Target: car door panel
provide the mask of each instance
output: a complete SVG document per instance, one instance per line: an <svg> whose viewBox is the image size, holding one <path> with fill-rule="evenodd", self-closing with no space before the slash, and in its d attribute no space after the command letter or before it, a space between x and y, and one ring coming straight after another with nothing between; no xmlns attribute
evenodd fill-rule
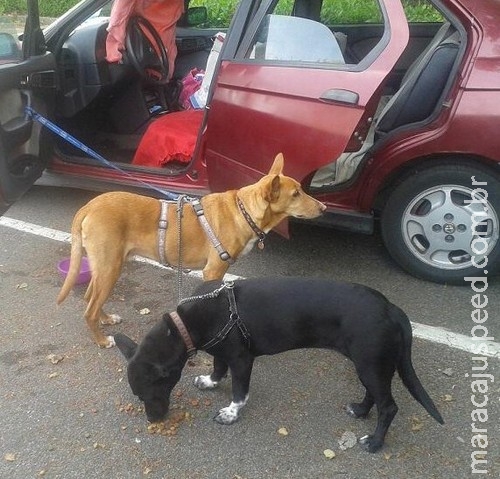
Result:
<svg viewBox="0 0 500 479"><path fill-rule="evenodd" d="M310 82L305 90L298 85L305 82L276 84L276 77L286 78L290 76L299 77L302 73L300 69L284 68L278 73L278 67L271 71L257 66L247 66L242 75L239 65L229 63L223 66L215 97L211 107L208 131L209 144L217 145L217 150L207 149L207 157L218 160L208 162L210 179L216 182L222 179L224 171L236 168L236 163L242 163L256 173L246 177L245 182L255 177L258 173L267 171L276 153L284 150L285 154L303 155L306 165L298 161L289 164L287 173L300 178L309 167L319 167L332 150L343 149L352 133L351 125L358 122L363 112L361 106L367 100L363 95L355 106L347 103L323 101L319 99L330 88L329 72L316 71L314 83ZM299 141L307 134L307 151L296 151L297 144L283 140L293 138ZM350 86L347 76L336 84L338 89L348 90ZM231 141L232 136L228 131L229 126L239 141ZM245 84L254 84L260 87L248 88ZM211 168L220 163L216 173ZM337 127L328 130L333 123ZM230 172L228 179L235 176ZM325 135L325 129L331 134Z"/></svg>
<svg viewBox="0 0 500 479"><path fill-rule="evenodd" d="M0 213L4 212L8 206L22 196L41 175L43 171L43 165L40 157L39 144L41 128L33 124L33 120L26 114L25 107L30 106L46 113L46 106L53 98L55 87L55 63L52 54L33 57L28 60L15 64L1 65L0 70L0 103L1 107L0 122Z"/></svg>
<svg viewBox="0 0 500 479"><path fill-rule="evenodd" d="M41 136L45 134L40 126L34 123L26 111L27 105L46 115L54 104L56 85L56 63L53 54L45 52L43 35L39 27L38 6L35 0L29 0L28 5L28 15L22 51L15 39L17 32L8 33L12 40L12 51L5 56L5 49L1 48L0 63L0 214L4 213L11 204L21 197L42 174L44 167L40 152ZM9 39L6 32L2 32L2 39ZM44 147L49 147L50 142L46 142Z"/></svg>

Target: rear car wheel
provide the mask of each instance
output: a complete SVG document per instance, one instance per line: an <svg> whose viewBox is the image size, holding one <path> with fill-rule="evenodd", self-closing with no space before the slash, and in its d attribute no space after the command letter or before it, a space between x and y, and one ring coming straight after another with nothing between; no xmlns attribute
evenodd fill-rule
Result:
<svg viewBox="0 0 500 479"><path fill-rule="evenodd" d="M500 224L500 179L483 168L466 165L444 164L423 169L407 177L398 184L392 192L383 210L381 218L381 230L384 243L391 256L401 267L416 277L441 283L463 284L466 276L483 276L487 274L493 274L498 267L500 256L499 228Z"/></svg>

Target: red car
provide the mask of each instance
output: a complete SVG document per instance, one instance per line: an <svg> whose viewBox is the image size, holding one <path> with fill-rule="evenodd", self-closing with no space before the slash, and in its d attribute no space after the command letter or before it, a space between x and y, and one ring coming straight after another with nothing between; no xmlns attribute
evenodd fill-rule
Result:
<svg viewBox="0 0 500 479"><path fill-rule="evenodd" d="M3 212L35 182L95 189L140 189L144 194L159 195L158 189L195 195L237 187L253 182L266 172L278 151L285 154L285 173L300 180L305 190L327 204L328 211L319 221L325 225L371 234L378 222L388 251L402 267L415 276L433 281L459 283L466 277L493 274L499 267L500 165L500 105L499 3L470 0L366 0L356 19L345 19L341 0L233 0L235 11L229 29L200 27L207 19L207 10L201 6L187 8L176 24L177 55L173 72L156 27L142 17L130 17L124 41L123 59L110 63L107 50L110 3L103 0L85 0L42 31L39 27L36 0L27 1L30 9L20 59L12 35L0 32L0 206ZM91 149L84 151L51 131L26 112L27 105ZM416 4L432 15L433 22L409 22Z"/></svg>

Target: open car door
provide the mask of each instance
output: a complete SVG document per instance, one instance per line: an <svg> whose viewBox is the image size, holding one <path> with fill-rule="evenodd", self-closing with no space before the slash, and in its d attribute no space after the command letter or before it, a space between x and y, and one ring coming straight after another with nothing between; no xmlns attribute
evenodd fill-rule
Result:
<svg viewBox="0 0 500 479"><path fill-rule="evenodd" d="M49 116L54 104L56 81L55 60L52 54L46 52L44 38L40 26L37 0L28 0L28 15L22 40L22 46L18 39L19 35L12 24L0 21L0 214L4 213L8 207L24 194L40 176L43 171L41 147L49 147L49 137L41 142L42 130L25 112L25 107L30 106L45 115Z"/></svg>
<svg viewBox="0 0 500 479"><path fill-rule="evenodd" d="M302 182L319 168L334 161L345 151L356 151L362 146L362 140L381 94L383 82L403 52L409 37L407 21L400 0L369 0L380 19L371 25L362 22L349 28L353 35L335 31L335 26L326 25L322 18L323 10L338 11L335 0L297 0L290 12L282 0L254 0L241 2L223 46L220 59L220 68L216 76L209 105L205 154L212 192L235 188L255 181L267 172L276 154L283 151L285 159L285 173ZM377 32L371 39L365 36L371 31Z"/></svg>

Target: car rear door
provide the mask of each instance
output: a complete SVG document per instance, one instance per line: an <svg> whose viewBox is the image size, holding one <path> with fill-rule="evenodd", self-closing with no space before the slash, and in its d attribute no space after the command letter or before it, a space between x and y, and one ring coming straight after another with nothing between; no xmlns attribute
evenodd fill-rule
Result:
<svg viewBox="0 0 500 479"><path fill-rule="evenodd" d="M25 108L29 106L49 117L54 104L54 97L56 82L54 55L46 52L43 34L40 28L37 0L28 0L28 16L22 41L22 47L19 38L19 27L5 20L0 22L0 214L4 213L8 207L23 195L40 176L43 171L41 145L48 148L49 142L41 142L42 130L26 113Z"/></svg>
<svg viewBox="0 0 500 479"><path fill-rule="evenodd" d="M335 0L319 0L297 1L293 11L283 15L278 9L282 0L256 0L252 2L241 2L223 46L219 69L209 105L205 153L211 190L217 191L238 187L253 182L267 172L276 154L283 151L285 158L285 173L301 181L319 168L334 161L345 151L357 151L363 142L364 130L368 126L385 79L401 55L408 41L408 25L400 0L372 0L380 15L380 36L373 45L367 45L365 54L359 61L349 57L349 37L346 42L347 50L342 48L343 38L330 30L323 24L313 6L335 8ZM298 12L298 6L307 11ZM341 49L341 55L337 55L337 48Z"/></svg>

